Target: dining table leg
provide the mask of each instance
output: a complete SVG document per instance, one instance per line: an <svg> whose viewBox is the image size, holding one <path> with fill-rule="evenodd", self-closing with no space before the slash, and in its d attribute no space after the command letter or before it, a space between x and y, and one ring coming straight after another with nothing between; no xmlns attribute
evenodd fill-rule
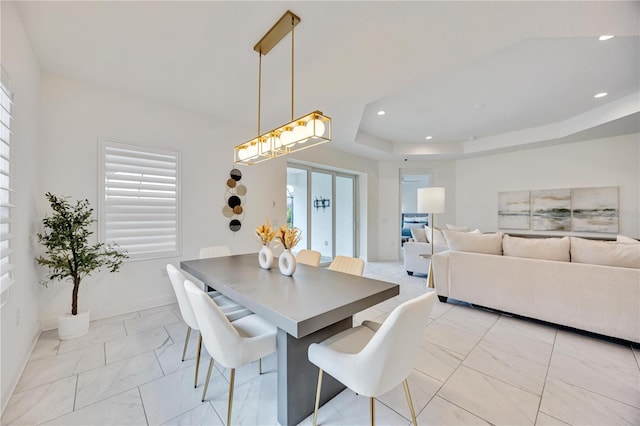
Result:
<svg viewBox="0 0 640 426"><path fill-rule="evenodd" d="M295 338L283 330L278 328L277 333L277 361L278 375L277 379L278 421L282 426L296 425L314 412L318 367L308 361L308 348L310 344L320 342L340 332L352 327L353 323L352 316L340 321L301 338ZM324 404L346 388L342 384L326 373L323 379L320 404Z"/></svg>

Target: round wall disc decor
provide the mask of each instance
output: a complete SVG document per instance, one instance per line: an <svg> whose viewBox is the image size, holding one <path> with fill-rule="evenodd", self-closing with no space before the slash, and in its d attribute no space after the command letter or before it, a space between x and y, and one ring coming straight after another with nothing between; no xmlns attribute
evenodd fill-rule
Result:
<svg viewBox="0 0 640 426"><path fill-rule="evenodd" d="M234 213L234 210L230 207L227 205L225 205L222 210L223 214L226 218L230 218L233 217Z"/></svg>
<svg viewBox="0 0 640 426"><path fill-rule="evenodd" d="M236 181L238 181L242 178L242 174L240 170L236 169L232 169L230 173L231 178Z"/></svg>
<svg viewBox="0 0 640 426"><path fill-rule="evenodd" d="M230 219L229 227L231 231L236 232L241 229L241 220L244 216L244 209L242 206L247 189L244 185L238 183L242 177L241 171L237 169L232 169L226 182L226 196L225 194L226 204L222 210L223 216Z"/></svg>
<svg viewBox="0 0 640 426"><path fill-rule="evenodd" d="M235 195L234 195L230 197L229 196L228 203L229 207L233 208L241 205L241 201L239 197Z"/></svg>

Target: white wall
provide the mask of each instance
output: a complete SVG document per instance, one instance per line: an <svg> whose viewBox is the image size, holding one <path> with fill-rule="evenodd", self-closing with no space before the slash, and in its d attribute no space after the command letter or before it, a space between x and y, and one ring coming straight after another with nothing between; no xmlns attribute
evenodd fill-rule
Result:
<svg viewBox="0 0 640 426"><path fill-rule="evenodd" d="M248 188L241 231L234 233L228 229L229 220L222 215L229 172L233 167L232 146L246 139L254 129L242 129L206 116L179 109L50 74L42 74L42 127L43 153L46 159L41 170L44 181L42 192L48 191L77 198L88 198L92 205L97 207L97 186L98 137L124 142L180 150L182 157L182 257L176 258L129 262L116 274L102 273L86 279L81 286L79 300L80 309L91 309L93 319L171 302L175 299L164 269L166 262L177 264L181 260L197 258L200 246L227 244L234 253L255 252L259 249L254 232L267 215L275 227L286 223L286 162L282 159L273 160L253 166L240 168L243 174L241 182ZM55 317L70 308L70 285L65 283L57 283L41 289L39 300L40 317L44 328L55 327ZM49 209L40 195L41 215Z"/></svg>
<svg viewBox="0 0 640 426"><path fill-rule="evenodd" d="M620 204L619 233L638 238L640 235L640 134L633 134L616 137L520 151L457 161L456 168L456 202L457 222L484 231L493 231L497 229L497 193L503 191L609 186L619 186Z"/></svg>
<svg viewBox="0 0 640 426"><path fill-rule="evenodd" d="M445 187L445 213L436 215L435 220L436 226L447 223L455 223L456 214L455 195L456 188L455 173L456 166L454 161L444 160L433 160L431 161L383 161L379 162L378 183L379 181L377 206L378 212L378 255L380 260L394 260L399 258L400 252L401 219L400 204L400 176L406 174L431 174L431 186Z"/></svg>
<svg viewBox="0 0 640 426"><path fill-rule="evenodd" d="M39 68L13 3L2 1L0 5L1 23L1 63L9 75L11 88L14 93L12 149L12 185L14 190L12 202L16 206L13 212L15 220L11 227L15 238L12 242L14 253L11 258L16 267L14 274L15 283L10 291L10 298L1 309L1 402L4 409L22 371L35 341L39 334L37 300L39 288L34 260L33 236L35 225L39 220L36 206L39 201L40 193L39 170L40 164L38 132L39 110Z"/></svg>

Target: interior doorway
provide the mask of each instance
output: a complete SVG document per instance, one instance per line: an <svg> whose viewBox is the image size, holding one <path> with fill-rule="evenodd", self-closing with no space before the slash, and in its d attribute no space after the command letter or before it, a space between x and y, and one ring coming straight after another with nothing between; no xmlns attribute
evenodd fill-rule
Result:
<svg viewBox="0 0 640 426"><path fill-rule="evenodd" d="M431 186L432 182L432 177L430 172L422 172L414 170L400 170L400 207L401 211L399 228L400 232L400 247L411 237L411 227L418 226L423 226L428 224L428 214L418 212L417 205L417 189Z"/></svg>

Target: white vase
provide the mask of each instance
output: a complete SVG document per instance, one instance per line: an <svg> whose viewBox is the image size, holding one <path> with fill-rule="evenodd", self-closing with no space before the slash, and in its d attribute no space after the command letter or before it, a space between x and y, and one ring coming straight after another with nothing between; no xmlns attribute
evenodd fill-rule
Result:
<svg viewBox="0 0 640 426"><path fill-rule="evenodd" d="M291 253L289 249L285 249L283 253L279 256L279 266L280 272L284 275L288 276L292 276L296 269L297 262L296 261L295 256Z"/></svg>
<svg viewBox="0 0 640 426"><path fill-rule="evenodd" d="M272 267L273 263L273 252L268 246L264 245L263 246L259 252L259 264L262 269L269 269Z"/></svg>
<svg viewBox="0 0 640 426"><path fill-rule="evenodd" d="M90 310L79 310L77 315L73 315L70 313L66 313L58 317L58 332L60 340L69 340L77 338L87 334L89 328L90 316Z"/></svg>

